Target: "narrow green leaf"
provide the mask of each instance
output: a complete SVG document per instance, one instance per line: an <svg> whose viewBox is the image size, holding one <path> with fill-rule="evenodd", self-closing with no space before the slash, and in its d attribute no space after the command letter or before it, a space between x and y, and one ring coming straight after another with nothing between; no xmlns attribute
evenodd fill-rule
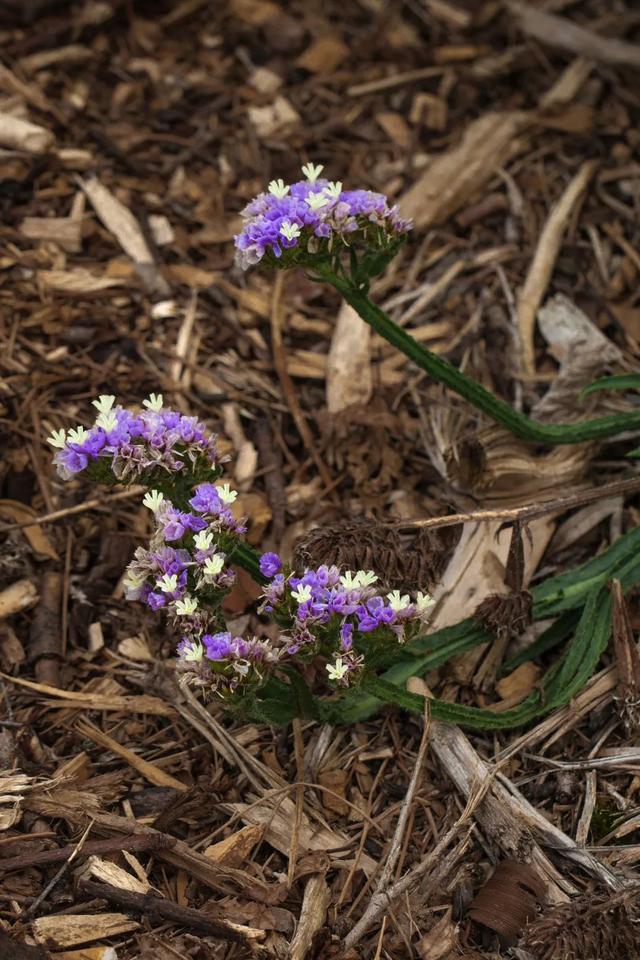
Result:
<svg viewBox="0 0 640 960"><path fill-rule="evenodd" d="M593 393L606 390L640 390L640 374L625 374L601 378L595 381L583 388L579 395L580 402Z"/></svg>

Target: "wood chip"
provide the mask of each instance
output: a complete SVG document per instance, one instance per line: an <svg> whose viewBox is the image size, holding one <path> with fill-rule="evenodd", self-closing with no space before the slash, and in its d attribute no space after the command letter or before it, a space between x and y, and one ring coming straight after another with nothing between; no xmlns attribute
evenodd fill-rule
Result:
<svg viewBox="0 0 640 960"><path fill-rule="evenodd" d="M90 855L77 875L86 878L93 878L118 888L144 894L151 889L148 881L143 882L119 866L95 855Z"/></svg>
<svg viewBox="0 0 640 960"><path fill-rule="evenodd" d="M250 106L247 111L250 122L254 127L259 138L265 139L277 134L283 135L300 122L300 116L288 99L283 96L278 96L272 103L264 106Z"/></svg>
<svg viewBox="0 0 640 960"><path fill-rule="evenodd" d="M441 222L459 209L462 204L471 199L479 188L493 173L526 148L527 142L522 136L532 124L534 116L524 111L490 112L480 117L468 126L459 145L454 147L429 163L417 182L401 197L400 204L403 215L413 218L417 227L423 228Z"/></svg>
<svg viewBox="0 0 640 960"><path fill-rule="evenodd" d="M295 62L297 67L307 70L312 73L317 74L330 73L343 63L350 55L350 50L338 36L325 36L314 41Z"/></svg>
<svg viewBox="0 0 640 960"><path fill-rule="evenodd" d="M289 960L304 960L308 956L316 935L326 923L327 911L331 898L331 892L323 874L317 874L310 877L306 884L303 899L302 907L295 934L290 945Z"/></svg>
<svg viewBox="0 0 640 960"><path fill-rule="evenodd" d="M22 235L30 239L56 243L64 250L71 253L78 253L81 248L81 221L72 219L68 217L47 218L33 217L25 217L19 228Z"/></svg>
<svg viewBox="0 0 640 960"><path fill-rule="evenodd" d="M89 201L103 224L114 236L121 247L134 263L149 266L153 266L153 258L143 234L137 221L129 209L108 190L97 178L93 177L81 182L82 187Z"/></svg>
<svg viewBox="0 0 640 960"><path fill-rule="evenodd" d="M86 63L94 57L94 53L90 48L80 44L71 44L49 50L43 50L31 55L23 57L18 61L18 66L23 73L28 75L55 65L70 65Z"/></svg>
<svg viewBox="0 0 640 960"><path fill-rule="evenodd" d="M565 18L518 0L508 0L507 7L515 16L521 29L544 44L570 51L571 53L619 66L640 68L640 45L601 35Z"/></svg>
<svg viewBox="0 0 640 960"><path fill-rule="evenodd" d="M390 139L399 147L404 150L408 149L411 144L412 140L411 132L404 119L401 114L390 111L382 111L375 115L376 121Z"/></svg>
<svg viewBox="0 0 640 960"><path fill-rule="evenodd" d="M115 288L125 286L127 281L123 278L112 278L104 276L96 276L86 269L78 267L72 270L38 270L38 279L45 290L62 294L72 297L77 296L82 297L102 294Z"/></svg>
<svg viewBox="0 0 640 960"><path fill-rule="evenodd" d="M205 848L204 855L208 857L215 862L235 866L242 866L249 858L253 850L261 841L264 835L264 825L248 825L235 832L217 843Z"/></svg>
<svg viewBox="0 0 640 960"><path fill-rule="evenodd" d="M52 916L42 917L32 922L31 928L36 941L50 948L63 948L91 942L134 931L141 925L123 913L102 913L93 915L89 914Z"/></svg>
<svg viewBox="0 0 640 960"><path fill-rule="evenodd" d="M23 579L14 583L0 592L0 620L13 615L19 612L35 605L38 600L38 592L34 583L27 579Z"/></svg>
<svg viewBox="0 0 640 960"><path fill-rule="evenodd" d="M35 555L39 558L48 558L52 560L59 560L58 554L46 532L40 524L36 524L23 527L22 531ZM27 505L15 500L3 499L0 502L0 518L21 524L31 519L36 519L37 512Z"/></svg>
<svg viewBox="0 0 640 960"><path fill-rule="evenodd" d="M55 137L51 131L30 122L5 113L0 113L0 146L11 149L39 155L47 153L54 143Z"/></svg>
<svg viewBox="0 0 640 960"><path fill-rule="evenodd" d="M534 347L534 334L536 313L546 292L567 225L575 206L579 202L596 170L597 162L588 161L583 164L567 186L558 201L552 208L539 238L535 253L517 302L517 311L521 342L523 367L525 371L530 374L534 371L535 364Z"/></svg>

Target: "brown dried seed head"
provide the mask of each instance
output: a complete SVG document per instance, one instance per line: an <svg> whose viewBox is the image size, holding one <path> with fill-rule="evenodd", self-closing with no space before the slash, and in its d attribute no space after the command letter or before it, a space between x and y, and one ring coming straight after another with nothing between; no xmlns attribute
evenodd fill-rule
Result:
<svg viewBox="0 0 640 960"><path fill-rule="evenodd" d="M359 569L372 570L377 574L383 587L404 590L429 589L433 587L448 560L460 531L448 527L440 531L419 530L417 534L406 537L393 528L368 518L353 518L312 530L297 543L294 553L294 566L298 569L332 563L340 568L355 570Z"/></svg>
<svg viewBox="0 0 640 960"><path fill-rule="evenodd" d="M557 906L527 927L519 945L536 960L594 960L602 958L636 958L639 954L640 932L640 884L636 883L618 892L597 894L589 893L579 897L568 903Z"/></svg>
<svg viewBox="0 0 640 960"><path fill-rule="evenodd" d="M480 603L474 614L475 618L489 630L499 636L505 632L511 635L519 635L532 623L532 597L528 591L519 591L504 595L492 594Z"/></svg>

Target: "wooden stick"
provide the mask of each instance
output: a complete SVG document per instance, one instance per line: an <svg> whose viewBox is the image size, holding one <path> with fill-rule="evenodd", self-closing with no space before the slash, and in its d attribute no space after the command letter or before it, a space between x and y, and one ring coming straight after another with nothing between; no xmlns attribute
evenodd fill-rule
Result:
<svg viewBox="0 0 640 960"><path fill-rule="evenodd" d="M225 941L241 943L250 949L254 955L268 956L267 952L259 948L257 954L255 940L264 937L264 930L240 925L225 920L209 917L199 910L181 906L150 893L142 894L117 888L110 885L81 879L79 883L80 889L92 897L102 899L128 912L137 913L145 917L182 926Z"/></svg>
<svg viewBox="0 0 640 960"><path fill-rule="evenodd" d="M552 513L561 512L611 497L622 495L640 490L640 477L633 477L626 480L617 481L594 488L588 488L570 495L541 503L526 504L520 507L478 511L431 518L399 521L387 525L394 527L431 529L450 526L470 522L491 522L497 520L511 521L518 520L529 520Z"/></svg>
<svg viewBox="0 0 640 960"><path fill-rule="evenodd" d="M153 852L173 846L173 838L159 833L150 834L135 834L128 836L118 836L102 840L86 842L77 856L100 855L123 851L136 852ZM0 859L0 873L7 873L17 869L21 870L30 867L47 865L67 860L77 848L77 843L54 849L36 852L32 854L26 853L10 858Z"/></svg>
<svg viewBox="0 0 640 960"><path fill-rule="evenodd" d="M9 531L31 526L36 526L52 522L96 508L109 508L113 502L134 498L144 492L146 488L142 486L136 485L109 497L96 497L73 506L45 514L40 517L10 524L0 525L0 533L4 533Z"/></svg>

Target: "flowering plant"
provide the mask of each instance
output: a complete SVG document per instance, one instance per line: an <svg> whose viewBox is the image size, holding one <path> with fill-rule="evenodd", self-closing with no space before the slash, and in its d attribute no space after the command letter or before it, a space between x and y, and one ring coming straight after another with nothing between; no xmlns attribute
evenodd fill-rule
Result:
<svg viewBox="0 0 640 960"><path fill-rule="evenodd" d="M432 600L421 591L412 596L383 590L373 570L348 571L329 565L294 571L271 552L259 556L241 539L246 526L233 509L238 494L220 480L224 458L219 457L215 437L196 419L165 408L162 396L152 394L137 411L126 410L105 394L93 403L99 413L90 429L55 430L49 439L61 478L82 476L108 483L140 482L150 487L143 501L154 517L150 545L137 549L125 575L125 595L165 614L177 638L178 667L185 681L214 692L227 707L259 720L285 722L298 715L330 722L351 722L366 717L386 701L422 713L425 699L404 690L404 681L492 638L483 624L470 619L424 637L423 629ZM415 341L368 298L369 285L406 239L411 226L383 195L365 190L343 191L342 184L321 178L322 166L303 166L305 180L289 185L277 179L243 210L245 225L235 239L238 266L308 267L314 279L331 284L367 323L429 374L524 439L541 443L573 443L623 432L640 424L638 412L571 424L541 424L530 420ZM515 664L558 643L574 630L574 636L535 692L515 708L501 712L431 699L432 714L442 719L480 728L514 727L567 702L586 683L610 637L612 620L609 584L614 577L624 590L640 582L640 531L637 527L583 567L539 584L532 592L532 619L559 618ZM233 636L224 619L222 604L235 579L234 565L244 567L264 588L258 612L264 618L251 636ZM329 688L330 697L316 695Z"/></svg>
<svg viewBox="0 0 640 960"><path fill-rule="evenodd" d="M570 444L615 435L640 426L640 412L613 415L570 424L540 423L530 419L463 374L447 361L424 347L388 317L368 296L371 279L378 275L408 237L412 224L381 194L366 190L343 190L343 184L322 178L323 167L309 163L302 168L305 179L288 185L281 179L271 181L266 192L260 194L243 209L244 227L235 238L237 265L244 269L258 264L285 269L300 266L310 268L312 278L331 284L372 328L437 381L453 390L480 410L524 440L544 444Z"/></svg>
<svg viewBox="0 0 640 960"><path fill-rule="evenodd" d="M216 483L222 470L215 437L196 419L165 408L162 395L152 395L138 412L118 407L113 396L102 395L93 403L99 413L92 427L54 431L47 441L57 450L53 460L62 479L81 476L113 483L141 481L153 486L142 498L153 519L149 545L137 548L124 577L125 596L164 614L177 639L178 667L185 681L215 693L230 707L250 715L283 721L298 713L319 717L318 702L309 694L303 673L322 665L324 682L335 692L359 685L371 670L420 634L432 599L420 591L412 598L397 591L379 591L374 571L343 571L327 565L295 572L271 551L256 559L242 539L247 527L232 511L238 495L227 483ZM234 563L245 566L264 583L258 612L277 626L276 632L266 624L247 637L233 636L225 622L221 604L235 581ZM281 693L279 706L270 701L274 691Z"/></svg>

